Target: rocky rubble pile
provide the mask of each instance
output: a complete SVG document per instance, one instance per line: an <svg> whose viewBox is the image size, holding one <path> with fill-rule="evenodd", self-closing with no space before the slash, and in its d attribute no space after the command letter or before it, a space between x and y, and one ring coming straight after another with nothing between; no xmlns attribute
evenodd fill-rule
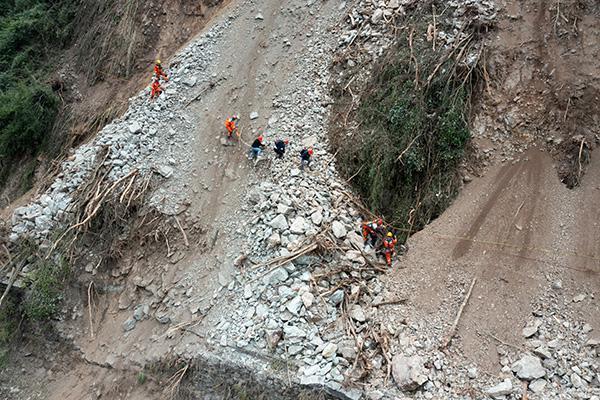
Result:
<svg viewBox="0 0 600 400"><path fill-rule="evenodd" d="M92 171L102 165L110 171L108 175L109 182L115 181L136 169L143 174L153 172L169 181L154 193L150 203L164 213L173 214L178 210L186 196L185 183L192 170L191 142L195 139L186 134L191 129L191 123L185 113L185 106L194 94L194 87L207 86L217 80L217 74L209 75L206 70L207 64L215 56L215 48L219 37L229 24L229 20L225 20L215 26L200 39L191 43L171 61L172 67L169 71L173 78L165 85L165 92L155 101L149 100L149 88L145 89L131 99L128 111L122 116L104 127L92 141L73 150L71 157L61 165L61 171L49 189L33 202L14 211L10 241L16 242L22 237L32 237L45 246L53 228L69 223L76 190L88 179ZM175 186L179 190L169 190ZM104 158L106 148L108 152Z"/></svg>

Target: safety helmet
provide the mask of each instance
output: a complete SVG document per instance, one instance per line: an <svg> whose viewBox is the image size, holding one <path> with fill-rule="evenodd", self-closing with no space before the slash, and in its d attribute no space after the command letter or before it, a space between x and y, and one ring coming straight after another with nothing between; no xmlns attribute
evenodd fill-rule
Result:
<svg viewBox="0 0 600 400"><path fill-rule="evenodd" d="M260 134L257 139L262 142L263 138L262 134L261 136Z"/></svg>
<svg viewBox="0 0 600 400"><path fill-rule="evenodd" d="M388 232L387 235L387 237L392 237L393 235L393 233L392 232Z"/></svg>
<svg viewBox="0 0 600 400"><path fill-rule="evenodd" d="M232 119L236 120L240 118L239 117L237 114L234 114L232 117Z"/></svg>
<svg viewBox="0 0 600 400"><path fill-rule="evenodd" d="M313 154L313 149L311 148L309 149L308 150L308 154L312 156Z"/></svg>
<svg viewBox="0 0 600 400"><path fill-rule="evenodd" d="M380 217L377 221L377 224L382 225L383 225L383 221Z"/></svg>
<svg viewBox="0 0 600 400"><path fill-rule="evenodd" d="M156 64L160 65L161 64L161 60L159 59L157 59L156 62Z"/></svg>
<svg viewBox="0 0 600 400"><path fill-rule="evenodd" d="M289 139L285 139L284 142L286 145L289 144Z"/></svg>

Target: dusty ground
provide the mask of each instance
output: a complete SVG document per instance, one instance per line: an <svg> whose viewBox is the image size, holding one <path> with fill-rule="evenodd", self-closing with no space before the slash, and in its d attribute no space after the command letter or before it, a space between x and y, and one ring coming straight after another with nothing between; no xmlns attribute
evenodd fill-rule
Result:
<svg viewBox="0 0 600 400"><path fill-rule="evenodd" d="M476 118L474 143L489 159L489 166L483 173L483 177L467 184L452 206L439 218L410 240L411 251L402 261L402 268L389 275L387 284L408 295L414 303L411 315L428 314L437 321L447 320L456 310L473 277L477 279L471 301L459 325L459 345L466 358L477 362L492 374L500 369L497 339L520 346L525 342L520 332L553 282L562 280L565 300L583 292L597 298L600 288L600 257L596 243L599 233L597 223L598 159L593 152L587 174L578 169L577 156L582 138L590 149L595 147L598 130L598 65L598 6L592 2L577 2L560 5L560 15L555 2L505 1L503 15L489 45L492 69L490 83ZM593 300L577 304L566 301L559 307L560 312L600 329L600 310ZM581 179L580 186L570 191L561 181L568 184Z"/></svg>
<svg viewBox="0 0 600 400"><path fill-rule="evenodd" d="M387 292L409 297L407 306L390 307L389 320L425 321L439 330L449 325L473 276L478 278L470 301L464 313L450 354L476 364L486 373L496 376L499 368L497 346L499 340L522 348L524 340L521 331L555 282L561 281L560 301L552 305L554 313L600 329L599 291L598 218L597 191L600 186L600 164L593 154L586 175L577 173L581 185L570 191L559 179L556 167L568 153L547 138L545 128L549 127L552 136L568 142L575 132L563 129L564 121L578 122L590 149L594 146L593 136L598 127L594 119L598 83L596 75L597 36L593 4L563 12L567 20L578 15L577 35L554 39L553 4L509 1L492 45L497 66L481 108L474 144L482 151L488 148L486 169L465 188L453 205L439 218L410 240L410 253L400 261L400 267L382 277ZM244 156L245 147L222 147L219 141L224 117L235 111L243 116L243 140L250 141L253 130L267 126L273 100L298 67L288 55L302 53L309 28L322 17L335 15L338 5L328 1L307 12L302 2L265 0L259 4L250 1L225 7L215 20L230 20L216 50L219 55L208 67L208 73L227 78L188 108L188 117L193 123L193 171L186 181L168 189L190 200L189 215L198 215L208 231L185 252L179 243L177 255L170 260L157 256L126 259L129 276L120 283L131 288L134 278L151 278L172 289L181 304L173 318L178 321L193 321L199 309L207 312L207 324L219 320L221 309L208 310L211 300L225 295L218 289L231 283L232 262L242 250L235 239L240 233L242 219L246 217L242 195L247 186L248 174L262 173L251 169ZM166 328L154 320L142 320L133 331L123 336L122 324L132 312L118 310L123 299L116 294L104 296L97 305L93 338L83 308L77 319L65 325L64 330L74 338L76 350L57 363L56 358L29 360L24 349L19 367L34 372L39 385L29 386L16 373L4 378L0 393L7 398L89 399L97 397L127 399L162 398L151 376L147 384L137 385L137 369L170 354L174 348L187 348L192 355L206 339L201 334L169 335ZM581 97L574 96L569 106L556 100L565 88L575 87L580 80L585 85ZM571 45L576 51L568 65L583 65L579 68L566 68L560 56ZM506 130L506 113L518 119L515 130ZM588 296L578 304L569 300L582 292ZM259 119L250 123L247 117L251 111L259 111ZM555 72L544 66L556 62ZM549 110L554 110L554 119L548 121ZM82 304L86 304L85 291L81 291ZM517 23L510 15L520 15ZM511 56L518 68L508 62ZM161 150L176 152L176 147ZM19 395L10 388L19 387Z"/></svg>

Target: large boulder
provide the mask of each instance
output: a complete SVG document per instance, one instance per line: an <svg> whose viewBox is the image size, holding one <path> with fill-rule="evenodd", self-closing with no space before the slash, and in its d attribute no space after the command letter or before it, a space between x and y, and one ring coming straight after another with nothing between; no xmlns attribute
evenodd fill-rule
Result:
<svg viewBox="0 0 600 400"><path fill-rule="evenodd" d="M528 354L526 354L521 357L521 359L512 364L511 368L514 373L521 379L528 380L532 380L544 377L546 375L546 371L538 357Z"/></svg>
<svg viewBox="0 0 600 400"><path fill-rule="evenodd" d="M427 381L427 371L423 364L421 357L417 356L408 357L401 355L395 355L392 360L392 374L396 383L401 390L406 391L413 391L417 389Z"/></svg>

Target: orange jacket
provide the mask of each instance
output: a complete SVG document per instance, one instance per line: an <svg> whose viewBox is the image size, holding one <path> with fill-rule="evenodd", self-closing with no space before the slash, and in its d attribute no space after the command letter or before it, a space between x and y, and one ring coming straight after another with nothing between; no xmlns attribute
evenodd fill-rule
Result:
<svg viewBox="0 0 600 400"><path fill-rule="evenodd" d="M154 97L160 95L162 92L162 88L159 82L158 81L154 81L152 84L151 89L151 96Z"/></svg>
<svg viewBox="0 0 600 400"><path fill-rule="evenodd" d="M166 80L167 76L160 65L156 64L154 67L154 72L157 78L164 77Z"/></svg>
<svg viewBox="0 0 600 400"><path fill-rule="evenodd" d="M236 128L236 122L230 118L227 118L225 122L225 126L229 133L233 133Z"/></svg>
<svg viewBox="0 0 600 400"><path fill-rule="evenodd" d="M393 250L397 242L397 240L395 237L389 238L391 237L385 237L383 241L383 245L386 249L391 250Z"/></svg>

